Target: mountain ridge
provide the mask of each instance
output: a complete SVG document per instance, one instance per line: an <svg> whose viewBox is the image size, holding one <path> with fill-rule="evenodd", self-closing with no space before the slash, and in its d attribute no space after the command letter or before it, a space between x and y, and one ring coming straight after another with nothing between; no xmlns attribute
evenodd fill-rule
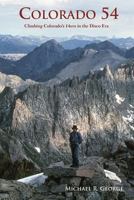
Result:
<svg viewBox="0 0 134 200"><path fill-rule="evenodd" d="M68 133L74 123L78 125L79 129L83 134L84 140L83 146L85 154L88 156L95 155L108 155L113 147L114 142L119 143L120 141L133 135L133 131L134 121L129 122L128 111L133 110L129 105L134 106L133 89L134 82L133 65L127 66L125 66L117 69L113 75L108 66L102 71L101 70L94 73L90 73L85 79L81 80L75 77L61 84L51 88L46 86L45 84L39 84L31 85L22 92L16 95L15 95L11 89L7 88L0 94L0 127L3 131L8 129L12 131L10 136L16 136L21 145L23 156L29 157L35 162L37 158L34 158L31 153L35 147L40 148L41 154L40 165L43 161L46 165L54 160L57 161L62 157L66 162L69 158ZM96 142L96 148L93 147ZM88 141L88 146L85 145ZM2 114L6 111L5 115ZM130 74L129 69L132 73ZM27 146L25 150L25 145Z"/></svg>
<svg viewBox="0 0 134 200"><path fill-rule="evenodd" d="M87 74L90 69L92 64L92 69L96 66L95 70L99 68L103 67L107 64L109 64L114 68L123 61L124 63L126 59L124 55L124 50L122 50L117 47L110 42L109 41L105 41L97 44L90 44L88 45L84 48L78 48L70 50L64 49L61 44L54 40L50 40L35 49L27 55L22 58L18 61L9 64L8 68L7 69L0 64L0 66L1 72L9 74L14 74L19 76L23 78L24 79L30 79L28 78L38 81L46 81L57 76L60 71L70 65L75 65L81 61L86 55L85 55L87 52L87 62L86 60ZM97 61L98 57L97 56L95 57L92 53L93 57L88 57L88 48L89 50L93 49L96 51L100 52L100 61L101 61L101 55L102 57L103 62L101 62L100 63L101 66L97 65ZM106 55L108 55L108 57L106 60ZM75 71L74 70L73 75L75 75ZM109 54L108 52L109 49ZM98 63L99 64L99 60Z"/></svg>
<svg viewBox="0 0 134 200"><path fill-rule="evenodd" d="M23 54L31 52L33 49L39 46L43 43L53 38L49 37L43 36L40 37L36 36L20 36L4 35L0 35L0 45L1 43L0 49L0 53L4 54L8 53L23 53ZM78 35L79 36L75 35L77 36L58 38L59 37L55 37L56 40L62 44L63 44L63 47L72 48L83 47L84 44L89 43L89 41L92 43L99 41L101 42L102 41L108 40L110 41L117 46L124 49L129 49L133 47L134 45L134 39L130 37L126 38L116 38L98 37L94 37ZM73 42L74 39L74 44ZM77 43L76 41L77 39ZM71 43L72 40L72 44ZM71 45L69 45L70 43Z"/></svg>

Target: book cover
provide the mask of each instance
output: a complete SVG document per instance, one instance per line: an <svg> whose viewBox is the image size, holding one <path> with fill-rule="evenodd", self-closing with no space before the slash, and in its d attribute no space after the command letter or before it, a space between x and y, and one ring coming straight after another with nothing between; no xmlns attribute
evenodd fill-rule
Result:
<svg viewBox="0 0 134 200"><path fill-rule="evenodd" d="M0 123L0 200L95 200L134 200L134 34L133 30L134 18L134 3L120 0L115 1L97 0L19 0L0 0Z"/></svg>

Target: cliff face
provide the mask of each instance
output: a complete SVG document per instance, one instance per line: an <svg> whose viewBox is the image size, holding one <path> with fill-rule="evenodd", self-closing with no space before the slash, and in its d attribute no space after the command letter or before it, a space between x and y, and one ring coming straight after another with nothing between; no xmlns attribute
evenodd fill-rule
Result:
<svg viewBox="0 0 134 200"><path fill-rule="evenodd" d="M5 131L5 136L9 144L7 150L11 160L14 162L19 159L21 161L24 159L34 163L37 168L53 162L63 160L67 163L71 162L69 143L68 140L72 125L77 124L80 132L82 133L84 141L81 147L81 161L84 156L98 155L109 156L123 140L134 136L134 128L133 124L134 114L134 102L133 98L134 92L134 82L133 65L129 66L121 66L113 75L107 65L103 71L99 71L89 75L82 80L74 77L72 80L67 80L61 84L51 88L47 87L43 84L31 85L23 92L16 95L14 93L11 89L7 88L0 94L0 120L0 128ZM15 142L11 139L15 137Z"/></svg>

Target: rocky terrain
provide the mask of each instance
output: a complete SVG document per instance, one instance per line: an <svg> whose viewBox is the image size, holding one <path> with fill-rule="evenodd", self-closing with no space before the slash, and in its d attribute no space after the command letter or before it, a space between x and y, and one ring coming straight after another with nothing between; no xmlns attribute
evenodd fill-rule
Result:
<svg viewBox="0 0 134 200"><path fill-rule="evenodd" d="M44 171L48 174L48 179L46 180L45 185L47 199L58 199L73 200L77 199L82 200L105 200L103 199L110 200L133 200L134 194L133 180L134 174L133 168L134 160L134 140L127 140L125 144L120 144L109 160L105 158L96 156L87 158L83 161L81 166L77 169L66 166L62 163L57 164L57 166L51 166Z"/></svg>
<svg viewBox="0 0 134 200"><path fill-rule="evenodd" d="M108 181L104 170L115 172L122 182L122 186L127 189L121 193L110 193L111 200L133 200L134 164L134 155L133 151L134 145L134 64L133 60L127 60L122 54L119 49L106 42L101 43L96 47L89 47L72 50L66 50L54 41L49 41L26 56L17 62L21 67L17 69L19 73L23 69L24 74L28 72L34 77L39 66L42 66L37 73L41 79L48 82L42 83L23 81L19 76L0 74L0 152L0 177L4 179L19 179L34 174L42 172L48 176L46 167L56 162L63 161L66 165L70 165L71 161L71 153L69 143L69 134L73 124L76 124L83 137L83 142L80 149L80 162L84 169L86 166L98 169L97 176L87 177L85 174L78 184L82 186L89 183L92 188L95 183L99 186L106 181L106 184L116 184L112 181ZM51 191L51 186L44 185L42 189L37 191L33 188L29 186L29 193L27 193L27 187L21 183L21 185L16 182L1 180L0 191L1 198L14 199L27 199L31 200L44 198L52 200L57 198L71 200L78 199L77 194L71 194L68 197L63 191L54 193ZM88 195L82 194L80 200L98 199L109 200L107 193L96 192ZM12 70L17 67L15 62L6 61L1 58L4 64L2 69L7 70L11 67ZM60 74L62 79L58 85L52 85L58 82L53 82ZM50 175L47 184L53 180ZM54 184L61 184L60 179ZM37 57L41 58L38 64ZM107 45L110 49L105 49ZM98 64L101 63L102 69ZM105 65L107 63L113 66ZM53 59L49 58L53 55ZM42 70L46 67L46 71ZM44 61L46 64L44 68ZM77 178L75 173L74 177Z"/></svg>
<svg viewBox="0 0 134 200"><path fill-rule="evenodd" d="M20 180L18 182L12 181L6 181L0 178L0 199L15 200L55 200L53 199L62 200L119 200L133 200L134 194L134 172L133 168L134 162L134 140L130 139L117 145L114 152L109 159L103 157L95 156L91 156L83 159L79 168L72 168L68 166L64 165L62 161L51 165L47 168L42 169L48 176L47 178L42 174L37 175ZM21 181L26 184L20 183Z"/></svg>
<svg viewBox="0 0 134 200"><path fill-rule="evenodd" d="M116 145L125 140L134 136L134 106L133 89L134 67L132 63L122 66L112 73L107 65L102 71L98 71L90 74L82 80L76 77L67 80L61 84L53 87L46 87L45 84L37 84L31 85L23 91L17 94L15 94L11 88L7 87L0 93L0 118L1 138L3 138L0 147L0 151L2 155L4 151L7 158L8 157L11 163L17 161L23 162L27 160L34 165L37 171L45 165L62 160L66 163L70 163L70 151L68 139L72 124L77 124L81 133L82 133L84 141L81 148L81 157L90 156L100 156L109 157L114 150ZM4 167L5 173L8 168Z"/></svg>

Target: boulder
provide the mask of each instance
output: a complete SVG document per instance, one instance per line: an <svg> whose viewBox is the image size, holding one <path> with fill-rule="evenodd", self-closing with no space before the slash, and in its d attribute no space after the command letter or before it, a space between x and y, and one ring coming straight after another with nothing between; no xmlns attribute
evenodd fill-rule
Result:
<svg viewBox="0 0 134 200"><path fill-rule="evenodd" d="M19 183L15 181L7 181L3 179L0 179L0 198L1 200L3 199L10 200L14 199L12 200L22 200L29 199L33 196L34 190L29 186L22 183Z"/></svg>
<svg viewBox="0 0 134 200"><path fill-rule="evenodd" d="M61 167L55 166L57 167L49 168L44 169L44 173L48 175L48 176L57 177L88 177L92 178L95 173L96 173L96 169L89 166L82 166L78 168L74 168L67 166L63 167L65 168Z"/></svg>
<svg viewBox="0 0 134 200"><path fill-rule="evenodd" d="M101 197L98 192L89 192L91 193L87 193L87 194L86 197L87 195L86 200L101 200Z"/></svg>
<svg viewBox="0 0 134 200"><path fill-rule="evenodd" d="M134 179L128 179L128 183L130 183L134 188Z"/></svg>
<svg viewBox="0 0 134 200"><path fill-rule="evenodd" d="M55 185L50 188L50 192L55 193L64 193L65 192L66 184L62 184L58 185Z"/></svg>
<svg viewBox="0 0 134 200"><path fill-rule="evenodd" d="M64 162L62 161L59 162L50 164L49 167L49 168L58 167L64 167Z"/></svg>
<svg viewBox="0 0 134 200"><path fill-rule="evenodd" d="M65 177L61 178L61 179L60 183L62 184L64 184L62 183L67 184L71 186L79 186L81 181L81 177Z"/></svg>

